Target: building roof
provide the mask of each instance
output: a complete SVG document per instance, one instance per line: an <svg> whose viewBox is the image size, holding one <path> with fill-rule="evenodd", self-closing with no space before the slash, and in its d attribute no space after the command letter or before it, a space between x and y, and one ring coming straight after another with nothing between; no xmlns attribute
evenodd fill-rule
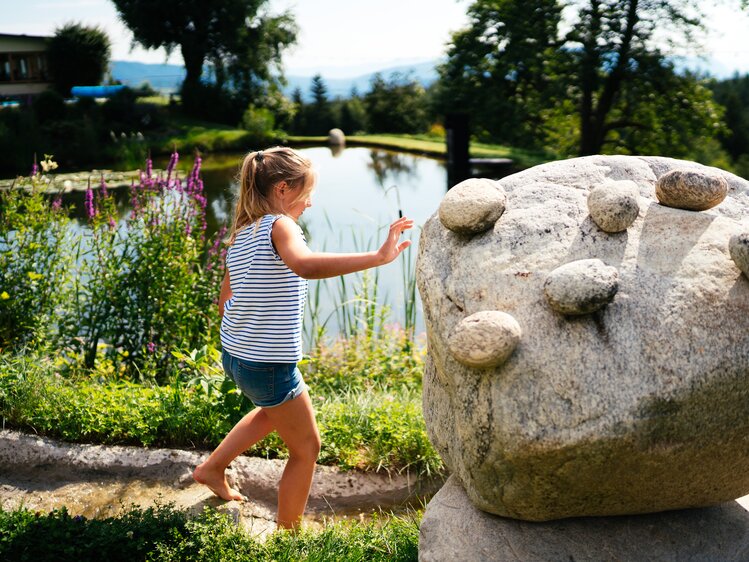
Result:
<svg viewBox="0 0 749 562"><path fill-rule="evenodd" d="M53 36L41 36L21 34L16 34L0 33L0 39L7 38L20 39L43 40L51 39Z"/></svg>

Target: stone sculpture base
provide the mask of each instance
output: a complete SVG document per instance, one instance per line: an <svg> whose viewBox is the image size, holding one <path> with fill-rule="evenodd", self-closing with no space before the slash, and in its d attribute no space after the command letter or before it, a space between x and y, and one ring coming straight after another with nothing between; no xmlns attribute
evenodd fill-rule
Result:
<svg viewBox="0 0 749 562"><path fill-rule="evenodd" d="M736 501L712 507L629 516L573 518L539 523L504 518L481 511L471 504L459 480L453 475L427 505L420 529L419 562L450 561L558 561L563 562L604 561L683 561L749 561L749 513Z"/></svg>

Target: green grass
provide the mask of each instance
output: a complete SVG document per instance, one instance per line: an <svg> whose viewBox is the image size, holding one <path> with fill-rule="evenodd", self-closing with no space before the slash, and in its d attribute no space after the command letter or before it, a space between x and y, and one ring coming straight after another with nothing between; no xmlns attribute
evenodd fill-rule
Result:
<svg viewBox="0 0 749 562"><path fill-rule="evenodd" d="M153 105L161 106L165 106L169 105L169 96L163 95L155 95L151 96L145 96L137 98L137 103Z"/></svg>
<svg viewBox="0 0 749 562"><path fill-rule="evenodd" d="M206 355L198 365L188 366L168 385L141 384L122 379L110 363L102 361L93 373L74 369L63 360L42 355L4 355L0 356L0 412L5 426L73 442L213 449L250 406L219 373L222 369ZM300 365L310 388L322 439L319 463L366 471L400 471L407 469L415 474L426 475L442 471L441 460L427 438L421 407L421 379L423 352L402 347L402 340L382 334L371 348L371 340L349 340L318 348L314 358ZM276 434L271 434L251 449L247 454L269 458L284 458L288 452Z"/></svg>
<svg viewBox="0 0 749 562"><path fill-rule="evenodd" d="M13 511L0 510L0 559L19 561L55 560L60 562L97 560L222 561L372 561L395 562L417 561L418 556L419 525L421 514L416 512L403 516L375 517L367 523L340 522L328 524L321 530L303 530L296 533L277 531L262 543L231 522L230 516L208 508L193 518L169 505L144 510L134 507L117 517L98 520L72 516L63 508L44 514L21 508Z"/></svg>
<svg viewBox="0 0 749 562"><path fill-rule="evenodd" d="M215 125L189 124L183 123L175 130L157 139L154 154L166 154L175 149L181 153L188 153L197 149L203 152L243 152L249 150L252 141L251 136L247 131Z"/></svg>

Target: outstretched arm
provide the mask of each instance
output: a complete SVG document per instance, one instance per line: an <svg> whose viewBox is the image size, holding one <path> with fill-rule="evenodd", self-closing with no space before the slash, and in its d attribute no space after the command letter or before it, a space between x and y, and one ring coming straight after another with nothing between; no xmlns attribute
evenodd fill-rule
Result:
<svg viewBox="0 0 749 562"><path fill-rule="evenodd" d="M287 266L299 276L308 279L323 279L360 271L392 262L401 252L412 244L409 240L399 242L400 236L404 231L413 227L413 221L405 216L392 223L386 240L378 251L355 253L335 253L311 252L299 234L296 226L292 219L283 217L274 223L272 233L272 240L279 255Z"/></svg>

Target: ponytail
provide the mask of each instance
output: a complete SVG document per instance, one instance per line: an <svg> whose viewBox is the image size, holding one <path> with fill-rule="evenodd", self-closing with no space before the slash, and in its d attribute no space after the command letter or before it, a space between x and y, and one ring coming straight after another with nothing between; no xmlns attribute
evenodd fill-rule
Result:
<svg viewBox="0 0 749 562"><path fill-rule="evenodd" d="M280 181L285 181L290 189L299 191L296 200L300 200L308 195L314 183L314 175L310 161L292 149L285 147L274 147L263 151L251 152L245 156L240 169L239 188L230 234L227 242L230 246L235 242L237 234L248 225L255 223L266 214L273 214L275 210L272 205L272 190Z"/></svg>

